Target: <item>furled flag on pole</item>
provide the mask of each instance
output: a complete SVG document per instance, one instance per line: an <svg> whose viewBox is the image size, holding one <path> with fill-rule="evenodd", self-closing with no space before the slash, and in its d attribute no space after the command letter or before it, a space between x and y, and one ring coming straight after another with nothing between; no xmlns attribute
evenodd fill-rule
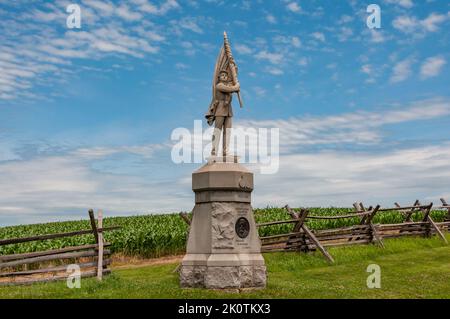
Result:
<svg viewBox="0 0 450 319"><path fill-rule="evenodd" d="M239 83L237 75L238 72L237 67L232 54L231 49L228 38L226 32L224 32L224 43L220 51L216 61L212 84L212 100L209 107L206 115L205 115L208 120L208 124L211 125L214 120L214 111L217 103L216 96L216 86L218 82L219 75L221 71L226 71L231 77L231 84L235 85ZM237 95L241 109L243 106L242 100L240 94L238 90Z"/></svg>

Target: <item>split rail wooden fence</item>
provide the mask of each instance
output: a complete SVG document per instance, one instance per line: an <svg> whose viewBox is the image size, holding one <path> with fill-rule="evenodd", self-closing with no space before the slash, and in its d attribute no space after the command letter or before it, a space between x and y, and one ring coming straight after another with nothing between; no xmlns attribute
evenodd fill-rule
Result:
<svg viewBox="0 0 450 319"><path fill-rule="evenodd" d="M61 233L40 235L23 238L12 238L0 240L0 246L14 244L70 237L88 234L93 234L95 240L95 244L67 247L56 249L26 253L6 255L0 255L0 286L4 285L25 284L40 282L47 282L61 280L65 280L69 275L66 271L68 265L76 263L80 268L81 272L81 278L92 277L96 276L101 281L103 276L110 273L109 265L112 263L110 258L111 252L107 249L111 244L104 241L103 232L121 228L117 226L107 227L102 226L103 220L102 211L98 210L97 223L95 219L93 210L89 210L89 216L92 229Z"/></svg>
<svg viewBox="0 0 450 319"><path fill-rule="evenodd" d="M421 205L418 200L411 206L403 207L396 203L394 208L382 208L378 206L365 208L361 202L353 204L355 210L344 214L329 216L314 216L306 209L294 210L286 205L285 209L292 219L261 223L257 225L258 228L286 224L292 224L292 231L285 233L260 237L262 245L262 252L273 252L277 251L292 252L305 252L319 250L329 262L334 262L333 258L326 249L326 247L361 244L368 244L372 243L384 247L383 238L389 238L407 236L420 236L429 237L436 234L447 244L447 240L442 231L449 230L450 224L450 207L445 200L441 199L443 205L437 208L449 210L445 222L436 223L430 215L433 204ZM350 218L358 219L359 223L351 226L318 230L310 230L306 224L307 219L329 220L346 219ZM396 211L403 215L403 222L396 224L374 224L373 220L376 214L389 211ZM412 221L412 214L420 214L420 221Z"/></svg>

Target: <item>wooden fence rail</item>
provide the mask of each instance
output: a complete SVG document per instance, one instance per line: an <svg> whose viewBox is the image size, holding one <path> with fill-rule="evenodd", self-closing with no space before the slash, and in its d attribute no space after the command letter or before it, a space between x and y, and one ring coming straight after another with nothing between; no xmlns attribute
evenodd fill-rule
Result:
<svg viewBox="0 0 450 319"><path fill-rule="evenodd" d="M0 240L0 246L4 245L15 244L34 241L42 240L46 240L60 238L77 236L78 235L82 235L94 233L95 232L91 229L92 230L83 230L70 232L42 235L28 237L20 238L15 238ZM107 227L98 229L98 232L102 232L106 231L115 230L121 228L118 226L114 226L112 227Z"/></svg>
<svg viewBox="0 0 450 319"><path fill-rule="evenodd" d="M108 267L111 263L111 253L109 249L103 249L112 245L104 241L103 236L104 232L121 228L116 226L108 227L103 227L103 217L100 209L96 221L93 210L89 210L89 216L92 229L61 233L40 235L20 238L13 238L0 240L0 245L6 245L61 238L76 236L87 234L93 234L95 240L95 244L67 247L27 253L4 255L0 255L0 286L6 285L25 284L40 282L46 282L60 280L64 280L69 276L66 272L68 264L72 264L76 262L81 271L81 278L92 277L97 276L98 280L102 280L103 275L111 273Z"/></svg>
<svg viewBox="0 0 450 319"><path fill-rule="evenodd" d="M405 236L423 236L428 237L436 234L447 244L447 240L443 233L444 230L448 230L450 226L450 218L443 222L437 223L431 218L430 214L433 204L423 205L418 200L411 206L400 206L397 202L393 208L382 208L378 205L374 207L370 206L366 209L362 202L357 202L353 204L355 211L333 216L309 215L308 209L300 209L299 213L287 205L284 207L292 219L286 220L274 221L257 224L258 228L275 225L294 224L290 232L260 237L263 252L283 251L304 252L319 250L329 262L333 262L333 257L327 252L326 247L361 244L376 244L384 248L383 238L389 238ZM316 230L310 230L305 223L309 219L329 220L359 218L359 223L355 225L330 229ZM395 211L403 215L403 222L398 224L374 224L373 220L377 213ZM411 219L414 213L422 214L421 220L416 222ZM443 206L439 208L448 209L450 216L450 206L442 199Z"/></svg>

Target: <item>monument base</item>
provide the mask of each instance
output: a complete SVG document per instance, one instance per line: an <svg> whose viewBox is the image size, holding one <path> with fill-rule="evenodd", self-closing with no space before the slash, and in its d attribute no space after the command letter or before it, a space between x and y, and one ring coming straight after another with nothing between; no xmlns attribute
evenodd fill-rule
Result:
<svg viewBox="0 0 450 319"><path fill-rule="evenodd" d="M266 283L266 268L264 260L260 252L261 246L251 206L251 192L253 188L253 174L237 162L237 158L220 158L216 157L208 160L207 164L192 174L192 179L196 202L193 213L187 246L187 253L183 259L180 271L180 287L201 287L215 289L265 287Z"/></svg>
<svg viewBox="0 0 450 319"><path fill-rule="evenodd" d="M214 289L259 288L264 288L266 285L266 266L186 266L182 266L180 273L180 286L184 288L203 288Z"/></svg>

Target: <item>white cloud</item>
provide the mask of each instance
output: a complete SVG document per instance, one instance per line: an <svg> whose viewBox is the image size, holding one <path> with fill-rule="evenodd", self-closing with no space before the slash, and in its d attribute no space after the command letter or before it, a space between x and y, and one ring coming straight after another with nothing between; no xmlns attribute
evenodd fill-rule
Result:
<svg viewBox="0 0 450 319"><path fill-rule="evenodd" d="M301 46L301 42L299 38L295 36L293 36L291 41L293 46L297 48L299 48Z"/></svg>
<svg viewBox="0 0 450 319"><path fill-rule="evenodd" d="M439 74L446 63L446 60L441 56L433 56L435 57L430 57L425 60L421 66L421 71L420 69L421 77L425 79L432 77L439 75Z"/></svg>
<svg viewBox="0 0 450 319"><path fill-rule="evenodd" d="M280 69L275 67L268 67L267 66L266 71L269 73L273 75L282 75L284 73L283 70Z"/></svg>
<svg viewBox="0 0 450 319"><path fill-rule="evenodd" d="M119 16L127 19L134 20L135 17L137 17L138 12L131 12L128 6L123 4L117 8L111 1L87 0L83 0L83 6L87 6L92 8L99 12L103 15L110 16L115 13ZM147 0L132 0L130 5L134 10L138 11L142 14L163 15L167 14L171 10L180 8L179 4L175 0L171 0L165 1L159 6L153 4Z"/></svg>
<svg viewBox="0 0 450 319"><path fill-rule="evenodd" d="M274 18L276 17L270 14L269 13L266 17L266 21L272 24L276 24L277 22L276 18Z"/></svg>
<svg viewBox="0 0 450 319"><path fill-rule="evenodd" d="M381 43L386 41L386 36L385 38L384 34L382 30L378 30L372 29L370 30L371 38L371 42L376 43Z"/></svg>
<svg viewBox="0 0 450 319"><path fill-rule="evenodd" d="M2 139L2 135L0 133L0 162L4 162L14 160L19 160L20 156L14 151L14 146L12 142L7 140L6 137L3 141Z"/></svg>
<svg viewBox="0 0 450 319"><path fill-rule="evenodd" d="M109 1L92 1L82 2L82 24L92 26L76 31L59 32L59 28L65 24L66 14L63 6L48 3L42 5L38 4L30 10L1 21L1 28L5 29L0 35L0 62L2 69L0 76L0 100L12 100L22 98L22 101L51 98L56 92L46 93L48 97L32 91L37 84L53 86L58 82L66 82L84 67L76 68L73 64L78 64L79 60L96 60L106 56L130 56L141 59L150 54L158 54L159 46L154 44L165 40L158 26L152 22L144 21L137 26L130 26L129 24L144 19L144 13L137 10L135 6L122 4L117 6ZM173 1L166 1L160 8L174 7ZM38 29L35 25L36 19L40 21Z"/></svg>
<svg viewBox="0 0 450 319"><path fill-rule="evenodd" d="M203 32L202 28L198 25L197 19L192 17L185 17L180 20L174 23L180 27L194 32L200 34L204 33Z"/></svg>
<svg viewBox="0 0 450 319"><path fill-rule="evenodd" d="M412 73L411 67L413 62L413 58L407 58L395 64L393 68L393 72L390 78L391 83L396 83L401 82L407 79Z"/></svg>
<svg viewBox="0 0 450 319"><path fill-rule="evenodd" d="M264 97L266 93L266 90L258 86L254 86L256 87L253 87L253 90L257 96L262 97Z"/></svg>
<svg viewBox="0 0 450 319"><path fill-rule="evenodd" d="M122 5L116 9L116 14L120 17L126 20L130 21L134 21L138 20L142 18L142 16L140 13L131 11L129 7L126 5Z"/></svg>
<svg viewBox="0 0 450 319"><path fill-rule="evenodd" d="M114 154L121 153L126 153L138 155L142 156L144 158L148 158L152 157L155 151L159 150L165 146L160 145L155 145L132 146L110 147L101 147L81 148L77 149L70 153L73 156L85 159L92 159L106 157Z"/></svg>
<svg viewBox="0 0 450 319"><path fill-rule="evenodd" d="M252 53L254 51L251 48L244 44L235 44L233 49L240 54L247 54L247 55Z"/></svg>
<svg viewBox="0 0 450 319"><path fill-rule="evenodd" d="M406 34L414 33L418 36L424 36L428 32L435 32L439 30L439 25L445 21L449 18L445 15L436 13L431 13L429 16L421 20L414 16L405 15L395 18L392 23L393 27Z"/></svg>
<svg viewBox="0 0 450 319"><path fill-rule="evenodd" d="M164 1L159 7L153 4L146 0L135 0L131 1L138 5L139 10L145 13L148 13L158 15L164 15L171 10L180 8L180 5L176 2L178 1L172 0Z"/></svg>
<svg viewBox="0 0 450 319"><path fill-rule="evenodd" d="M361 111L336 115L324 116L298 117L285 120L241 121L240 120L239 125L258 128L260 127L269 128L273 127L280 128L280 145L282 145L284 152L291 152L300 146L322 145L333 144L345 144L349 143L362 145L377 144L382 140L382 134L380 128L386 125L402 123L412 121L437 118L450 115L450 102L445 100L427 100L415 103L406 108L396 109L389 109L382 112L367 112Z"/></svg>
<svg viewBox="0 0 450 319"><path fill-rule="evenodd" d="M395 201L407 202L449 193L450 181L450 143L435 146L417 147L391 151L338 151L334 150L308 151L299 147L352 143L352 145L367 144L377 145L383 142L382 126L450 116L450 102L445 100L428 100L415 103L407 107L387 109L375 112L358 112L326 116L321 116L262 121L236 121L236 127L280 127L281 145L280 171L274 175L255 175L254 207L290 204L324 206L334 205L343 206L359 200L373 204ZM102 208L107 216L155 212L173 212L192 209L194 200L190 185L190 174L198 165L177 166L166 160L157 162L158 151L170 152L170 144L82 148L56 155L42 154L28 159L10 158L0 163L0 176L9 183L0 183L0 224L85 218L87 208ZM130 154L138 156L140 165L146 169L146 173L130 173L101 168L102 161L113 162L119 170L136 166L121 160L120 154ZM252 87L255 94L264 97L267 93L263 87ZM298 193L298 180L309 186ZM164 172L162 177L155 176L160 171Z"/></svg>
<svg viewBox="0 0 450 319"><path fill-rule="evenodd" d="M156 42L160 42L165 40L166 39L165 37L154 30L147 30L143 27L139 27L135 28L136 31L143 39Z"/></svg>
<svg viewBox="0 0 450 319"><path fill-rule="evenodd" d="M362 64L361 71L362 72L369 75L372 73L372 69L371 65L367 64L363 65Z"/></svg>
<svg viewBox="0 0 450 319"><path fill-rule="evenodd" d="M291 49L288 47L300 48L302 44L301 39L297 36L292 36L278 35L273 38L273 42L277 44L277 47L279 51L285 51ZM281 45L278 44L283 44Z"/></svg>
<svg viewBox="0 0 450 319"><path fill-rule="evenodd" d="M301 7L299 6L297 2L291 2L286 5L286 7L287 9L292 12L297 13L301 11Z"/></svg>
<svg viewBox="0 0 450 319"><path fill-rule="evenodd" d="M180 70L184 70L189 68L190 67L186 64L179 62L175 64L175 67Z"/></svg>
<svg viewBox="0 0 450 319"><path fill-rule="evenodd" d="M420 147L382 152L362 152L326 151L311 153L304 153L281 156L279 173L272 175L255 175L254 206L264 207L268 205L278 207L288 204L294 207L318 207L341 206L350 207L354 201L361 201L367 206L380 204L385 207L392 207L394 202L399 202L404 205L411 204L417 199L426 202L432 201L437 205L440 196L450 197L450 144L447 143L439 146ZM299 188L299 181L304 185L309 186Z"/></svg>
<svg viewBox="0 0 450 319"><path fill-rule="evenodd" d="M438 25L445 21L447 19L446 15L437 14L432 12L429 16L420 22L423 27L424 27L426 31L433 32L437 31L439 29Z"/></svg>
<svg viewBox="0 0 450 319"><path fill-rule="evenodd" d="M342 15L338 21L337 23L340 24L345 24L350 22L354 20L355 19L351 16L347 15Z"/></svg>
<svg viewBox="0 0 450 319"><path fill-rule="evenodd" d="M8 179L9 183L0 183L0 189L2 196L0 203L0 224L4 224L6 219L15 224L59 220L86 218L87 208L100 208L104 210L106 216L142 213L170 211L176 211L180 209L189 209L191 200L191 192L188 185L181 186L177 181L173 181L169 184L162 180L157 181L131 175L118 175L102 173L92 169L88 162L72 156L49 156L26 161L11 162L4 164L0 164L0 173L3 177ZM165 191L169 188L176 189L177 196L173 197L174 193Z"/></svg>
<svg viewBox="0 0 450 319"><path fill-rule="evenodd" d="M341 27L338 33L338 38L340 42L344 42L348 40L349 38L353 36L353 31L351 28L343 26L344 27ZM320 41L324 42L325 40L325 38L323 36L323 40Z"/></svg>
<svg viewBox="0 0 450 319"><path fill-rule="evenodd" d="M413 0L385 0L386 3L391 4L395 4L404 8L408 8L408 9L413 7L414 5L412 1Z"/></svg>
<svg viewBox="0 0 450 319"><path fill-rule="evenodd" d="M301 57L298 61L298 64L301 66L307 66L309 62L309 59L305 57Z"/></svg>
<svg viewBox="0 0 450 319"><path fill-rule="evenodd" d="M107 16L111 16L114 12L115 11L115 7L111 2L107 1L93 0L88 0L90 1L83 0L83 5L89 6L98 11L102 14Z"/></svg>
<svg viewBox="0 0 450 319"><path fill-rule="evenodd" d="M273 64L279 64L283 61L284 57L283 54L279 53L271 53L264 50L259 52L255 55L255 57L256 59L261 60L266 60Z"/></svg>
<svg viewBox="0 0 450 319"><path fill-rule="evenodd" d="M414 32L417 28L419 24L417 18L409 16L400 16L396 18L395 18L392 23L394 27L395 28L405 33L409 33Z"/></svg>
<svg viewBox="0 0 450 319"><path fill-rule="evenodd" d="M61 10L57 10L55 6L50 7L54 10L50 11L33 10L32 15L35 20L43 22L50 22L65 21L66 17L65 13Z"/></svg>
<svg viewBox="0 0 450 319"><path fill-rule="evenodd" d="M271 175L259 174L257 169L252 168L255 173L255 189L252 196L254 207L265 207L269 205L279 207L284 205L321 207L334 206L349 206L356 201L361 201L368 206L379 204L391 207L395 201L405 204L411 204L416 199L426 202L432 201L436 204L441 196L450 197L450 144L444 143L436 146L412 147L398 150L355 152L331 150L326 151L285 154L280 157L280 168L277 174ZM0 185L0 225L86 218L88 208L103 209L105 216L171 212L193 209L194 200L188 175L199 166L185 166L180 174L168 181L152 180L145 176L134 176L101 174L91 169L85 162L66 156L57 156L4 164L0 164L0 174L9 181ZM166 169L175 169L174 165L166 162ZM308 186L299 189L299 181Z"/></svg>
<svg viewBox="0 0 450 319"><path fill-rule="evenodd" d="M319 32L315 32L311 33L311 35L313 38L322 42L325 42L326 40L325 35L323 33Z"/></svg>
<svg viewBox="0 0 450 319"><path fill-rule="evenodd" d="M365 81L367 83L372 84L376 83L378 78L382 75L384 70L387 65L368 64L366 60L366 63L363 64L360 69L361 72L367 75L367 77Z"/></svg>

